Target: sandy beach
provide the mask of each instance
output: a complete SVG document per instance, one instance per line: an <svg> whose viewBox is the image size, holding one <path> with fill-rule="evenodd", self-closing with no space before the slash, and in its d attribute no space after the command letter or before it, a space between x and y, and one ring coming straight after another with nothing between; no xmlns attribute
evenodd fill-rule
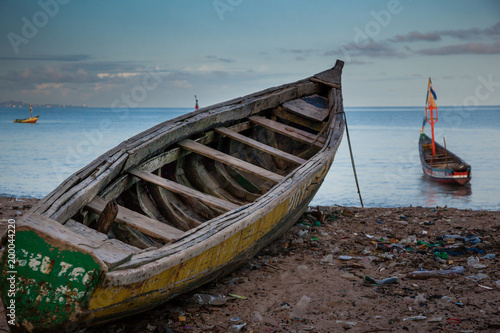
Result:
<svg viewBox="0 0 500 333"><path fill-rule="evenodd" d="M463 210L441 207L360 208L333 206L329 207L313 207L283 236L260 252L254 259L231 275L179 297L166 305L125 320L79 331L88 333L109 332L341 332L494 332L500 330L500 275L498 260L500 253L500 211ZM38 199L0 198L0 231L4 231L9 218L20 218ZM0 331L9 331L2 308Z"/></svg>

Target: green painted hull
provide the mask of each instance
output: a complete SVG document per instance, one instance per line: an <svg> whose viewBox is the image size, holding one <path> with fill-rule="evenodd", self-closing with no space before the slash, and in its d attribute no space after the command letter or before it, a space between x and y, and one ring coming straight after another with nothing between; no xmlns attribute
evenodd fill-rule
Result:
<svg viewBox="0 0 500 333"><path fill-rule="evenodd" d="M84 253L68 244L57 246L47 243L37 232L29 230L17 230L15 237L15 266L10 265L9 257L6 250L2 259L2 267L0 288L9 292L2 293L3 302L6 306L8 313L7 319L12 330L31 330L35 328L32 323L36 323L37 332L45 329L53 331L55 326L63 329L66 323L75 320L71 316L78 312L78 308L85 308L88 303L90 293L97 285L101 269L99 265L90 254ZM15 282L15 289L11 288L11 282ZM12 310L8 309L10 304Z"/></svg>

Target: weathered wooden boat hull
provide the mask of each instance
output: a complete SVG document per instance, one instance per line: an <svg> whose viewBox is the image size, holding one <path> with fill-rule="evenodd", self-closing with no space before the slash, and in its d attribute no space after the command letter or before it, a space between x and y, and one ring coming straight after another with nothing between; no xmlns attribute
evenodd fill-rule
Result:
<svg viewBox="0 0 500 333"><path fill-rule="evenodd" d="M432 159L432 150L429 148L433 141L428 136L421 132L419 143L419 149L422 168L425 175L436 181L443 183L454 183L463 185L469 182L471 178L471 166L454 154L437 143L435 143L436 149L436 157Z"/></svg>
<svg viewBox="0 0 500 333"><path fill-rule="evenodd" d="M315 191L309 194L300 205L290 212L286 212L286 203L276 207L256 222L259 230L252 234L253 229L257 228L254 224L236 233L224 242L209 250L202 253L198 256L181 263L158 275L154 276L139 284L124 287L104 288L98 288L90 301L90 306L93 307L85 320L90 320L102 323L150 309L163 303L177 296L223 276L238 268L256 254L270 242L280 236L294 224L306 209L308 204L312 199L318 188L315 186ZM166 286L160 289L143 287L147 283L163 285ZM185 277L184 281L172 281L173 276ZM142 295L134 297L136 291L145 288ZM214 257L222 257L214 262ZM207 268L203 263L211 263ZM224 255L229 249L230 254ZM285 214L277 220L276 217ZM245 243L241 240L245 238Z"/></svg>
<svg viewBox="0 0 500 333"><path fill-rule="evenodd" d="M13 122L16 123L36 123L39 117L40 116L34 116L36 117L32 117L24 119L14 119Z"/></svg>
<svg viewBox="0 0 500 333"><path fill-rule="evenodd" d="M14 274L16 282L15 295L3 294L4 304L16 303L15 329L22 331L70 331L79 327L103 323L149 309L232 271L293 225L307 207L326 176L342 138L345 124L342 102L340 79L343 63L338 61L334 68L310 78L216 105L161 124L124 142L70 177L40 202L22 219L16 222L15 255L18 263L11 267L7 250L2 258L2 288L8 287L7 277ZM199 192L183 170L184 164L194 168L197 164L189 163L190 154L216 163L208 163L201 168L203 172L211 168L216 175L208 181L224 179L229 183L223 196L214 196ZM173 210L163 218L159 214L179 204L176 209L189 209L193 224L188 226L172 219L180 217ZM293 101L299 106L294 112L311 118L294 120L295 128L286 120L275 121L298 116L284 113L281 106ZM106 218L128 236L122 239L117 230L103 228ZM162 200L176 195L178 202L161 205ZM153 190L154 186L162 187L168 196ZM217 173L221 168L223 162L229 173ZM249 146L235 145L233 140L240 140ZM284 136L294 138L289 143Z"/></svg>

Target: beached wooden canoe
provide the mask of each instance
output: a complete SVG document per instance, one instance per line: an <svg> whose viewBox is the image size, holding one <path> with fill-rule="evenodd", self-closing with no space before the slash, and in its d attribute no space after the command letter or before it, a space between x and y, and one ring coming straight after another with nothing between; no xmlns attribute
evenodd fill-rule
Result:
<svg viewBox="0 0 500 333"><path fill-rule="evenodd" d="M341 89L342 62L338 60L334 68L297 82L276 87L209 107L160 124L120 144L71 176L15 223L15 246L12 234L7 234L2 265L1 290L13 290L2 294L9 321L9 304L15 303L15 323L18 330L37 331L72 330L77 327L103 323L150 309L194 288L227 274L245 262L296 222L314 196L331 166L345 128Z"/></svg>
<svg viewBox="0 0 500 333"><path fill-rule="evenodd" d="M422 168L425 175L429 176L434 180L445 183L454 183L463 185L470 181L471 177L471 166L462 159L444 147L435 142L435 154L433 154L432 145L432 138L421 132L419 142L419 150Z"/></svg>

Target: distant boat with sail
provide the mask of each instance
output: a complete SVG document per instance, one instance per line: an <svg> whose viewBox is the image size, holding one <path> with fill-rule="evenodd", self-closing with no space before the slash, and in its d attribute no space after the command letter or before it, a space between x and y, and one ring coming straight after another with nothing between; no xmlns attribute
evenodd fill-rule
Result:
<svg viewBox="0 0 500 333"><path fill-rule="evenodd" d="M431 79L429 78L424 119L421 132L420 131L419 148L420 158L424 174L437 181L447 183L456 183L463 185L470 181L471 177L471 166L459 157L446 148L446 142L443 137L444 142L444 146L435 143L434 126L438 119L437 105L435 101L437 97L433 89ZM424 132L424 128L427 122L431 125L431 129L432 137L427 136Z"/></svg>
<svg viewBox="0 0 500 333"><path fill-rule="evenodd" d="M16 123L36 123L39 117L40 116L37 116L33 117L33 112L31 104L30 106L30 116L29 118L21 119L14 119L13 122Z"/></svg>

